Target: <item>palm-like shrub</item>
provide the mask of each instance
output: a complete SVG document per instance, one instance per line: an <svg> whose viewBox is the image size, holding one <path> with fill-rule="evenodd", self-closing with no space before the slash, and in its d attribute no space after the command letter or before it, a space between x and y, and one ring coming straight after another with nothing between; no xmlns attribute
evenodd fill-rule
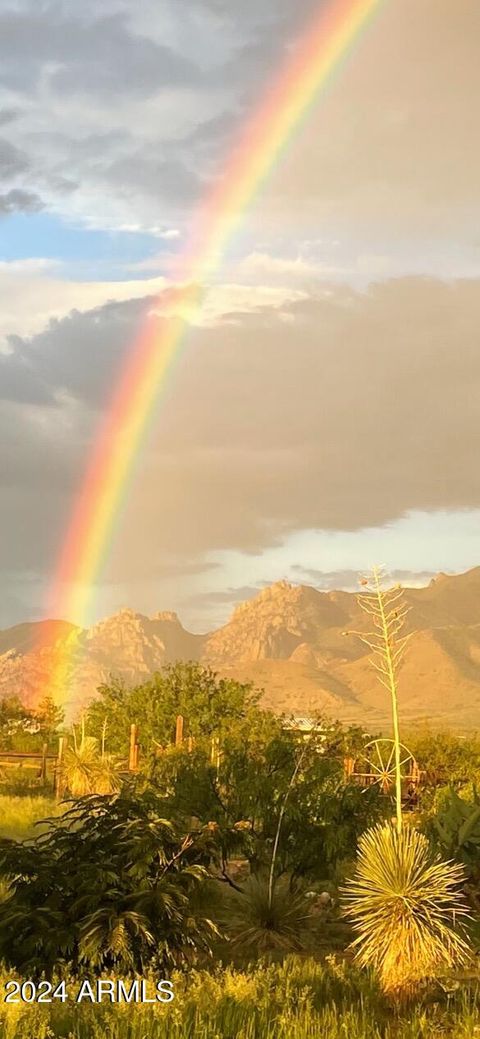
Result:
<svg viewBox="0 0 480 1039"><path fill-rule="evenodd" d="M78 746L68 746L65 751L63 759L59 767L59 776L63 787L68 789L73 797L80 797L90 794L94 791L96 774L98 765L98 741L92 737L85 737Z"/></svg>
<svg viewBox="0 0 480 1039"><path fill-rule="evenodd" d="M233 908L229 915L227 926L234 945L253 952L258 955L276 951L302 951L305 947L307 934L312 922L312 915L310 905L304 895L297 891L292 891L287 878L277 879L271 891L267 878L251 876L245 886L242 893L235 898Z"/></svg>
<svg viewBox="0 0 480 1039"><path fill-rule="evenodd" d="M378 973L382 987L386 993L399 997L411 995L422 980L434 977L443 971L465 963L469 956L469 946L465 933L465 918L468 914L460 888L465 876L461 865L443 861L434 854L426 837L413 828L403 827L400 833L389 825L372 828L360 838L356 872L344 889L344 914L352 923L356 936L352 944L359 965L372 968Z"/></svg>
<svg viewBox="0 0 480 1039"><path fill-rule="evenodd" d="M119 791L121 783L119 764L114 755L105 752L105 728L102 736L101 747L97 739L86 735L83 720L82 723L81 740L77 740L75 728L73 730L73 745L67 746L58 770L58 776L61 789L67 789L75 799L92 794L112 794Z"/></svg>

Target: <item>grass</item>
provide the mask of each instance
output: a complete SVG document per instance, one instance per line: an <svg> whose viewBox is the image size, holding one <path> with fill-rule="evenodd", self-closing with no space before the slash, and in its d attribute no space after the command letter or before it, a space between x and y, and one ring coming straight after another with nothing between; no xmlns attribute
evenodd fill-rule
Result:
<svg viewBox="0 0 480 1039"><path fill-rule="evenodd" d="M0 837L4 837L17 840L23 840L41 832L41 827L34 825L39 821L58 813L59 807L53 797L43 796L20 796L8 795L0 795Z"/></svg>
<svg viewBox="0 0 480 1039"><path fill-rule="evenodd" d="M186 975L174 975L175 1001L167 1005L101 1005L75 1007L70 1004L0 1006L0 1033L4 1039L113 1039L193 1039L318 1039L415 1039L475 1039L480 1033L480 991L464 983L450 994L440 991L434 1002L421 1001L403 1013L394 1013L370 975L332 957L322 963L292 955L281 965L260 964L247 972L231 970L193 971ZM67 987L72 993L79 985L71 981ZM3 992L5 977L0 975L0 987Z"/></svg>

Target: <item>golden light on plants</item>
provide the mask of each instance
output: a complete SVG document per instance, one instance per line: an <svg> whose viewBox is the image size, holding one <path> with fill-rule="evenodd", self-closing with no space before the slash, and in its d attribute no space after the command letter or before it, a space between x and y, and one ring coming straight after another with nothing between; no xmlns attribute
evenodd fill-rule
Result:
<svg viewBox="0 0 480 1039"><path fill-rule="evenodd" d="M465 878L462 866L444 861L434 854L426 837L411 827L403 827L400 834L394 826L381 825L367 831L361 838L355 874L343 890L343 914L351 921L356 936L352 944L358 964L376 970L384 992L398 997L412 994L423 979L432 978L446 970L463 965L469 960L470 950L464 927L468 913L460 887Z"/></svg>
<svg viewBox="0 0 480 1039"><path fill-rule="evenodd" d="M404 635L403 630L409 607L404 598L403 589L398 585L386 591L383 587L383 573L380 567L374 566L371 578L363 578L361 584L366 590L357 595L358 603L364 613L371 619L372 627L370 631L350 631L343 634L357 636L372 652L371 664L379 680L389 693L391 702L393 732L396 817L397 832L402 832L402 747L400 741L398 706L398 671L410 633Z"/></svg>
<svg viewBox="0 0 480 1039"><path fill-rule="evenodd" d="M101 742L97 739L86 735L84 718L82 718L81 737L79 741L73 726L73 746L68 746L65 751L64 756L59 768L59 778L61 787L67 789L73 797L80 797L95 793L108 795L117 792L121 788L120 765L114 755L106 754L105 745L106 723L103 727Z"/></svg>

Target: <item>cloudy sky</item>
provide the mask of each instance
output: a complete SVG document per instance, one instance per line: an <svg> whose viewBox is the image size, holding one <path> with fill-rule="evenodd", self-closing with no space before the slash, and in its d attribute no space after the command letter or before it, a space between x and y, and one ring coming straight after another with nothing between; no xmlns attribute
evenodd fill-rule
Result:
<svg viewBox="0 0 480 1039"><path fill-rule="evenodd" d="M381 562L402 579L425 581L436 571L460 571L479 564L480 330L480 5L472 0L387 0L314 108L247 215L206 292L204 307L158 408L150 438L143 449L92 606L92 620L127 605L148 613L172 607L194 631L222 623L235 603L280 577L324 587L354 587L357 571ZM221 176L236 135L323 0L111 0L3 0L0 11L0 361L1 627L43 616L46 591L70 509L122 361L133 346L143 316L168 288L168 272L206 192Z"/></svg>

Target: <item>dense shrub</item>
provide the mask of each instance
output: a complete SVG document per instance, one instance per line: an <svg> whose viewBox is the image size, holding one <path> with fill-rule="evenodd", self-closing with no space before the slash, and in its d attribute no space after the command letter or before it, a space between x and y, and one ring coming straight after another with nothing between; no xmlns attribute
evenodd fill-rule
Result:
<svg viewBox="0 0 480 1039"><path fill-rule="evenodd" d="M22 844L4 839L0 841L0 877L10 882L10 892L0 909L0 959L24 972L51 971L63 962L76 972L82 964L98 970L110 967L142 970L149 961L163 966L190 961L198 951L209 953L216 929L210 920L194 910L196 889L206 881L207 871L201 863L214 855L211 831L200 829L194 833L183 833L162 815L160 800L150 793L132 795L128 790L117 796L94 796L78 800L61 818L52 820L46 834Z"/></svg>

